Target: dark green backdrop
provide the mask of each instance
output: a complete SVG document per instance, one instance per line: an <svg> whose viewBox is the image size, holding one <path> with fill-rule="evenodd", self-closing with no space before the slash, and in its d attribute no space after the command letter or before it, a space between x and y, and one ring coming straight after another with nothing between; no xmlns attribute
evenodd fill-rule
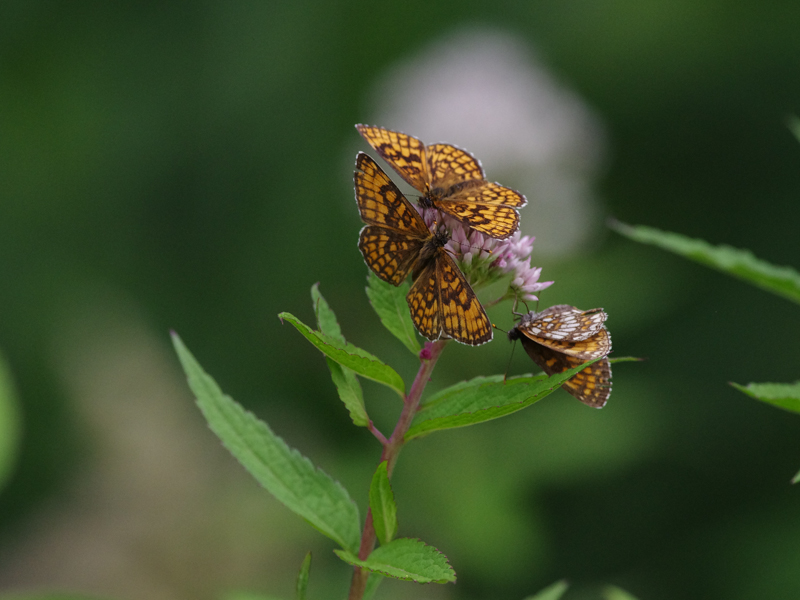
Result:
<svg viewBox="0 0 800 600"><path fill-rule="evenodd" d="M346 483L362 505L378 449L368 434L351 426L337 399L321 356L275 316L284 309L311 321L309 287L318 280L349 338L413 374L415 363L381 328L363 293L366 270L356 248L358 213L341 209L352 176L342 148L359 147L353 123L371 120L365 95L383 69L460 26L490 26L526 40L555 75L579 93L603 121L610 139L607 166L596 189L605 214L748 249L770 262L799 266L800 147L784 125L787 115L800 112L800 3L707 1L352 3L302 2L80 3L6 1L0 22L0 345L15 373L24 411L24 443L15 474L0 496L0 545L13 553L39 514L70 496L71 484L101 454L54 365L54 348L69 318L120 298L168 349L168 329L175 329L227 392L267 419L294 444ZM718 274L608 233L575 259L538 263L556 284L545 300L607 309L616 354L648 357L648 362L616 366L612 398L603 412L590 411L561 392L516 417L427 439L403 451L395 481L402 535L420 536L448 554L460 578L456 587L423 590L433 598L520 598L563 576L577 584L576 599L607 582L625 587L643 600L779 598L800 597L797 491L788 482L800 466L797 419L744 397L726 382L795 381L800 363L798 307ZM505 369L510 348L501 337L485 348L449 348L437 370L437 385ZM215 597L227 585L289 596L294 566L263 581L220 574L219 583L182 597ZM320 564L341 596L349 578L324 541L309 537L293 545L290 565L299 565L305 546L317 544ZM395 408L383 390L367 385L368 405L387 423ZM395 597L418 597L411 584L384 588ZM519 351L510 370L515 373L532 369ZM489 316L509 326L507 307L497 307Z"/></svg>

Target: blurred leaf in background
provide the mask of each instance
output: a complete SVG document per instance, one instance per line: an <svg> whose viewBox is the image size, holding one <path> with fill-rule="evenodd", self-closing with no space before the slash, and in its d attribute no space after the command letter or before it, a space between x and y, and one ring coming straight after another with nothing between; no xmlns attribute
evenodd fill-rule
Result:
<svg viewBox="0 0 800 600"><path fill-rule="evenodd" d="M0 352L0 492L2 490L14 468L19 450L18 446L21 440L21 424L19 404L9 366Z"/></svg>

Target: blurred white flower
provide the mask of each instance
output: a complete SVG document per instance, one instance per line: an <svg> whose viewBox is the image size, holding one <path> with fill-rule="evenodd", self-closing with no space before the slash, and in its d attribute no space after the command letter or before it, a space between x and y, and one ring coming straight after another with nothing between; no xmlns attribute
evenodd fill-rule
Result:
<svg viewBox="0 0 800 600"><path fill-rule="evenodd" d="M536 58L531 48L522 40L504 32L483 28L467 28L441 39L391 69L375 83L369 114L372 124L403 131L427 143L446 142L467 149L481 160L488 177L525 194L530 204L522 211L521 229L524 234L538 234L537 253L553 256L575 253L591 234L592 224L598 221L596 203L591 192L592 180L600 161L604 144L601 126L583 101L555 79Z"/></svg>

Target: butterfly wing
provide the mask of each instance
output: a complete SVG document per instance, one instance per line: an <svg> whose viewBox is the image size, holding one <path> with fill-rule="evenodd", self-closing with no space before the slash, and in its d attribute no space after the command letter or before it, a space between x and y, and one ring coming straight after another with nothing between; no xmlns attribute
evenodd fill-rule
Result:
<svg viewBox="0 0 800 600"><path fill-rule="evenodd" d="M585 340L595 335L604 328L603 324L607 318L607 314L600 308L583 311L569 305L555 305L537 313L528 313L517 328L526 335L551 340L572 342Z"/></svg>
<svg viewBox="0 0 800 600"><path fill-rule="evenodd" d="M398 287L403 282L414 265L424 243L421 239L390 229L378 226L368 225L361 229L359 240L359 249L368 267L381 279Z"/></svg>
<svg viewBox="0 0 800 600"><path fill-rule="evenodd" d="M543 346L545 346L557 352L563 353L576 358L581 361L585 361L608 355L611 350L611 343L610 336L607 330L603 327L593 337L578 341L557 340L533 335L523 331L523 333L526 337Z"/></svg>
<svg viewBox="0 0 800 600"><path fill-rule="evenodd" d="M409 291L406 298L409 306L412 320L420 334L432 341L438 340L442 333L440 298L440 290L437 275L437 260L433 258L423 266Z"/></svg>
<svg viewBox="0 0 800 600"><path fill-rule="evenodd" d="M413 322L422 335L432 341L439 339L443 333L459 342L469 345L478 345L491 341L493 333L490 321L475 294L453 260L443 249L439 248L421 269L407 296Z"/></svg>
<svg viewBox="0 0 800 600"><path fill-rule="evenodd" d="M482 167L478 159L468 152L450 144L434 144L426 147L427 166L429 175L429 183L431 188L440 188L447 189L459 183L474 180L480 181L485 180L485 175Z"/></svg>
<svg viewBox="0 0 800 600"><path fill-rule="evenodd" d="M362 220L369 224L360 231L359 248L367 265L382 279L394 285L399 285L404 281L426 241L432 235L419 214L372 158L360 152L356 163L357 169L354 175L356 200Z"/></svg>
<svg viewBox="0 0 800 600"><path fill-rule="evenodd" d="M562 384L562 388L579 400L583 403L596 408L601 408L606 404L611 392L611 372L609 360L605 357L590 365ZM548 375L560 373L580 365L584 360L551 349L523 336L520 339L526 352L537 365Z"/></svg>
<svg viewBox="0 0 800 600"><path fill-rule="evenodd" d="M522 194L494 183L487 182L480 162L467 151L448 144L434 144L426 147L421 140L403 133L372 126L356 125L357 130L365 139L401 176L405 181L424 194L428 195L434 206L480 232L499 239L507 239L518 229L519 217L514 207L525 206L526 200Z"/></svg>
<svg viewBox="0 0 800 600"><path fill-rule="evenodd" d="M430 232L421 216L392 181L370 156L360 152L357 156L356 165L357 169L354 174L356 200L361 217L367 224L380 226L421 238L426 238L430 236Z"/></svg>
<svg viewBox="0 0 800 600"><path fill-rule="evenodd" d="M491 323L476 295L453 259L444 250L440 250L436 260L436 276L440 290L441 318L442 327L445 333L452 338L462 343L474 346L489 342L493 336L493 331Z"/></svg>
<svg viewBox="0 0 800 600"><path fill-rule="evenodd" d="M421 140L403 133L373 126L359 124L355 126L361 135L396 172L410 185L421 192L426 193L430 181L430 175L427 168L426 149Z"/></svg>
<svg viewBox="0 0 800 600"><path fill-rule="evenodd" d="M431 199L436 207L480 232L499 239L505 239L511 236L518 227L519 217L514 207L520 207L526 204L526 198L520 193L495 183L488 182L479 161L467 151L448 144L435 144L427 147L428 167L431 177Z"/></svg>
<svg viewBox="0 0 800 600"><path fill-rule="evenodd" d="M483 182L467 182L467 184L455 187L453 193L432 201L435 206L439 209L479 232L497 239L507 239L519 228L519 214L513 206L501 204L506 196L516 195L525 203L524 196L516 192L493 183Z"/></svg>
<svg viewBox="0 0 800 600"><path fill-rule="evenodd" d="M595 408L603 408L611 394L611 374L610 363L606 357L582 370L562 385L568 392L583 403ZM578 361L571 366L577 366L582 361Z"/></svg>

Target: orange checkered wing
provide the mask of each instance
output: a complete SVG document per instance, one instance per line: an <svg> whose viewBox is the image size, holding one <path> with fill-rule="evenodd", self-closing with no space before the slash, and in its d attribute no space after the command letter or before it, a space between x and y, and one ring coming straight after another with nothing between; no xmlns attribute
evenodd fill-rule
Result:
<svg viewBox="0 0 800 600"><path fill-rule="evenodd" d="M493 329L486 313L466 279L453 260L446 252L442 250L436 260L436 274L440 291L441 315L442 329L450 337L462 343L473 346L483 344L491 340L493 336Z"/></svg>
<svg viewBox="0 0 800 600"><path fill-rule="evenodd" d="M377 127L359 124L355 126L362 136L395 171L410 185L421 192L426 193L430 181L430 175L427 165L425 145L418 139L403 133Z"/></svg>
<svg viewBox="0 0 800 600"><path fill-rule="evenodd" d="M373 272L381 279L393 285L398 286L404 281L414 265L421 249L424 244L424 240L382 227L369 225L362 228L359 238L359 248L366 263Z"/></svg>
<svg viewBox="0 0 800 600"><path fill-rule="evenodd" d="M356 163L357 169L354 176L356 201L362 218L368 225L360 231L359 248L367 265L382 279L394 285L400 285L413 267L420 250L432 235L419 214L372 158L360 152Z"/></svg>
<svg viewBox="0 0 800 600"><path fill-rule="evenodd" d="M516 209L526 204L526 198L517 191L486 181L484 171L478 159L468 152L450 144L436 144L425 146L421 140L403 133L373 126L355 125L359 132L365 139L401 176L408 183L421 192L420 205L427 208L434 207L451 216L477 231L498 239L507 239L518 229L519 217Z"/></svg>
<svg viewBox="0 0 800 600"><path fill-rule="evenodd" d="M469 227L487 235L500 239L507 239L518 229L519 217L516 208L526 205L526 198L517 191L485 180L485 176L479 161L466 151L447 144L436 144L427 147L429 168L431 175L430 189L426 198L433 206L459 220Z"/></svg>
<svg viewBox="0 0 800 600"><path fill-rule="evenodd" d="M429 237L430 233L421 216L372 158L363 153L358 153L356 164L357 169L354 175L356 200L362 220L371 225L375 225L406 233L412 236L423 238Z"/></svg>
<svg viewBox="0 0 800 600"><path fill-rule="evenodd" d="M611 394L611 374L610 363L606 357L587 367L561 385L566 391L585 404L595 408L603 408ZM570 368L577 365L581 362L571 356L569 360L577 360Z"/></svg>
<svg viewBox="0 0 800 600"><path fill-rule="evenodd" d="M562 388L583 403L596 408L603 408L611 394L611 371L609 362L607 358L603 358L582 370L562 384ZM560 373L580 365L584 360L551 349L523 336L521 340L524 348L533 361L548 375Z"/></svg>
<svg viewBox="0 0 800 600"><path fill-rule="evenodd" d="M421 269L407 296L407 300L410 308L412 320L420 333L429 340L435 341L444 335L467 345L479 345L492 340L493 331L489 320L475 294L453 260L443 249L439 248L436 252Z"/></svg>
<svg viewBox="0 0 800 600"><path fill-rule="evenodd" d="M481 233L497 239L507 239L519 228L519 215L513 207L480 202L470 198L462 199L462 193L452 196L433 201L434 206L470 227Z"/></svg>
<svg viewBox="0 0 800 600"><path fill-rule="evenodd" d="M442 336L440 297L440 288L438 283L436 259L432 258L421 270L410 289L406 297L409 307L412 320L420 334L431 341L436 341Z"/></svg>
<svg viewBox="0 0 800 600"><path fill-rule="evenodd" d="M447 189L459 183L474 180L485 180L485 175L482 167L478 159L468 152L453 145L440 143L431 145L425 147L429 177L428 183L431 189L440 188Z"/></svg>

